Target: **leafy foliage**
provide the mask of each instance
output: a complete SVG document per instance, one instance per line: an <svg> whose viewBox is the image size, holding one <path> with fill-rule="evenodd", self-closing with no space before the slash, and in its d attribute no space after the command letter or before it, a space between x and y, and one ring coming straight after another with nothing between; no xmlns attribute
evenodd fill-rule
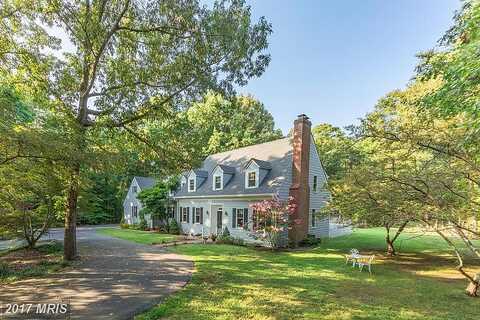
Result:
<svg viewBox="0 0 480 320"><path fill-rule="evenodd" d="M219 94L211 92L205 95L202 101L194 104L187 112L189 119L196 129L200 134L200 142L203 147L203 154L206 155L230 150L250 145L269 141L281 138L282 134L280 130L274 128L274 121L272 115L265 109L264 105L250 96L236 96L228 99Z"/></svg>
<svg viewBox="0 0 480 320"><path fill-rule="evenodd" d="M342 176L348 168L349 166L358 161L358 152L354 147L354 139L346 134L342 129L333 126L329 124L320 124L312 128L312 134L314 138L318 152L321 156L322 163L323 167L330 179L336 179Z"/></svg>
<svg viewBox="0 0 480 320"><path fill-rule="evenodd" d="M438 50L433 50L420 54L421 61L418 67L418 78L422 80L439 79L441 83L437 90L425 97L425 104L445 116L467 113L478 120L474 122L478 130L480 126L480 98L478 94L478 88L480 84L480 54L478 49L480 44L480 34L479 30L480 18L480 3L474 0L464 1L460 10L455 17L455 24L444 36L441 40L442 48Z"/></svg>
<svg viewBox="0 0 480 320"><path fill-rule="evenodd" d="M164 181L157 182L157 183L154 187L147 189L141 191L136 197L141 201L143 206L142 213L157 217L166 224L168 219L168 213L167 209L169 205L172 205L172 201L169 195L172 190L174 190L178 182L178 178L174 177Z"/></svg>
<svg viewBox="0 0 480 320"><path fill-rule="evenodd" d="M64 140L60 135L60 130L55 126L56 120L54 113L45 112L41 113L39 109L19 94L15 90L8 87L0 87L0 95L2 118L0 125L0 148L2 155L0 159L0 183L1 187L0 198L0 217L2 221L0 225L0 234L4 237L19 237L25 239L30 247L34 247L36 242L60 216L64 208L64 203L62 195L64 172L57 162L63 160L49 150L49 144L56 140L61 146Z"/></svg>
<svg viewBox="0 0 480 320"><path fill-rule="evenodd" d="M181 233L181 229L176 219L170 219L168 229L168 233L175 235L179 235Z"/></svg>
<svg viewBox="0 0 480 320"><path fill-rule="evenodd" d="M44 1L4 0L0 4L0 85L15 83L17 90L31 97L42 110L54 112L58 130L67 144L51 143L50 148L63 159L61 166L66 172L65 259L73 259L77 254L75 236L78 201L86 175L101 158L104 166L114 162L108 157L118 155L125 148L132 147L132 138L148 148L147 158L154 153L157 157L158 168L179 169L190 167L192 162L187 155L192 154L192 140L184 138L188 131L179 117L179 112L210 89L232 94L234 85L245 85L250 78L261 75L271 59L265 51L268 45L267 39L272 27L262 16L257 23L252 22L250 8L243 0L215 2L210 8L195 1L146 1L136 0L106 1ZM68 37L72 50L65 51L60 39L55 36L53 30L63 32ZM25 156L33 156L32 150L25 150ZM167 136L173 139L156 139ZM45 154L34 154L46 158ZM131 143L121 144L122 140Z"/></svg>
<svg viewBox="0 0 480 320"><path fill-rule="evenodd" d="M265 239L271 248L278 248L285 245L284 241L282 241L282 235L294 224L300 223L300 221L295 221L290 217L296 212L297 206L294 197L290 197L286 202L276 198L261 201L251 204L253 211L252 220L254 232L262 239Z"/></svg>

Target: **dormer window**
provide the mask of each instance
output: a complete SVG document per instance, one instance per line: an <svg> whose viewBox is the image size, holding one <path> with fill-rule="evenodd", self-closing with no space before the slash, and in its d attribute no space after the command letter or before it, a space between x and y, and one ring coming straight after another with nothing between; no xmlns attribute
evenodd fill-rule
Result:
<svg viewBox="0 0 480 320"><path fill-rule="evenodd" d="M195 180L194 178L190 178L188 182L188 192L194 192L195 190Z"/></svg>
<svg viewBox="0 0 480 320"><path fill-rule="evenodd" d="M132 186L132 189L133 193L137 193L137 186Z"/></svg>
<svg viewBox="0 0 480 320"><path fill-rule="evenodd" d="M232 179L233 176L235 172L235 168L225 165L221 164L217 164L212 172L212 190L216 191L224 189Z"/></svg>
<svg viewBox="0 0 480 320"><path fill-rule="evenodd" d="M258 174L258 170L257 169L253 169L246 171L245 180L246 189L247 188L257 188L258 186L259 177Z"/></svg>
<svg viewBox="0 0 480 320"><path fill-rule="evenodd" d="M223 178L221 174L216 174L218 175L214 175L213 180L213 190L222 190L223 188Z"/></svg>
<svg viewBox="0 0 480 320"><path fill-rule="evenodd" d="M269 162L258 160L253 158L245 165L245 188L247 189L258 188L261 183L265 178L268 174L271 169L271 166Z"/></svg>

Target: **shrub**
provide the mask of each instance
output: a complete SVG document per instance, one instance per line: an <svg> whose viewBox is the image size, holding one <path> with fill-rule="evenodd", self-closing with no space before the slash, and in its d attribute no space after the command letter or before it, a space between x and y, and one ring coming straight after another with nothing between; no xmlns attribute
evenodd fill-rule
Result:
<svg viewBox="0 0 480 320"><path fill-rule="evenodd" d="M233 245L244 246L245 244L244 240L239 238L236 238L232 237L227 227L225 228L224 228L221 234L216 238L216 242L220 244L229 244Z"/></svg>
<svg viewBox="0 0 480 320"><path fill-rule="evenodd" d="M222 231L222 233L218 236L217 241L217 243L224 244L231 244L233 239L232 238L230 235L230 233L227 227L225 227Z"/></svg>
<svg viewBox="0 0 480 320"><path fill-rule="evenodd" d="M131 225L130 228L136 230L140 230L139 224L134 223L134 224Z"/></svg>
<svg viewBox="0 0 480 320"><path fill-rule="evenodd" d="M140 216L140 221L138 226L139 230L143 230L144 231L148 229L148 226L147 221L146 221L144 212L141 212L144 210L142 209L139 214Z"/></svg>
<svg viewBox="0 0 480 320"><path fill-rule="evenodd" d="M175 219L171 219L171 220L169 224L168 231L170 234L179 235L181 230L180 231L180 227Z"/></svg>
<svg viewBox="0 0 480 320"><path fill-rule="evenodd" d="M226 238L230 238L230 233L228 227L225 227L222 231L222 232L219 237L219 239Z"/></svg>
<svg viewBox="0 0 480 320"><path fill-rule="evenodd" d="M123 229L129 229L130 227L126 222L124 217L123 214L120 222L120 228Z"/></svg>
<svg viewBox="0 0 480 320"><path fill-rule="evenodd" d="M0 263L0 279L8 277L11 273L11 271L7 263L1 262Z"/></svg>
<svg viewBox="0 0 480 320"><path fill-rule="evenodd" d="M233 245L244 246L245 244L244 240L239 238L232 238L232 240L231 244Z"/></svg>
<svg viewBox="0 0 480 320"><path fill-rule="evenodd" d="M299 243L300 246L308 247L311 246L316 246L320 244L321 243L321 239L320 238L316 238L314 235L309 234L306 238Z"/></svg>
<svg viewBox="0 0 480 320"><path fill-rule="evenodd" d="M252 220L256 221L254 227L254 232L255 236L266 241L271 248L274 249L286 246L282 234L295 224L301 223L300 219L293 219L292 216L295 212L297 207L296 201L293 197L289 197L287 201L283 201L276 197L275 198L254 203L250 205L254 213Z"/></svg>

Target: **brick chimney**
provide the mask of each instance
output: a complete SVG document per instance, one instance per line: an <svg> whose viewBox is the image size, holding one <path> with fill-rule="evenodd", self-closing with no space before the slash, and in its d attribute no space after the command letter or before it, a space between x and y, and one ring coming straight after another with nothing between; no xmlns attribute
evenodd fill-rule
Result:
<svg viewBox="0 0 480 320"><path fill-rule="evenodd" d="M309 177L309 162L311 135L311 123L305 114L301 114L294 122L293 139L293 150L292 173L292 184L289 191L289 195L295 199L297 206L296 212L291 216L295 220L299 220L300 224L294 224L289 231L289 240L295 244L306 238L308 233L309 211L310 190L308 181Z"/></svg>

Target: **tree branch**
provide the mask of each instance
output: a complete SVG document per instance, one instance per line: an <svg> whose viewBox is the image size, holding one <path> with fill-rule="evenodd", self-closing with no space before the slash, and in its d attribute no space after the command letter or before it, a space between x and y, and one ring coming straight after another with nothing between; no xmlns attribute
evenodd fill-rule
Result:
<svg viewBox="0 0 480 320"><path fill-rule="evenodd" d="M122 127L126 125L144 118L148 116L153 110L153 108L149 108L146 112L135 115L129 118L119 122L114 123L111 127ZM161 106L169 102L176 96L190 87L195 82L195 78L186 85L165 98L165 99L157 105Z"/></svg>

